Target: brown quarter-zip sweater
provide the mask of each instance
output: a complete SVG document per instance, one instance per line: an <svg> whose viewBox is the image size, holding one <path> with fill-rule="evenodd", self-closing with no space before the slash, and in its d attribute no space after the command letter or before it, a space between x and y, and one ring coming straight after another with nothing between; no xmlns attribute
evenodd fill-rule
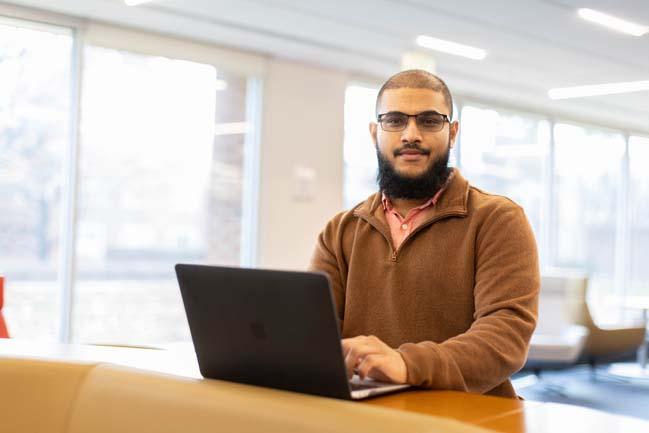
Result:
<svg viewBox="0 0 649 433"><path fill-rule="evenodd" d="M336 215L327 225L318 238L310 269L326 272L330 278L343 338L373 334L401 353L407 367L408 383L425 388L456 390L516 398L509 377L521 368L526 358L530 338L536 324L540 281L537 250L533 234L522 208L507 198L486 193L470 185L457 169L454 178L435 206L433 214L405 239L398 249L394 250L379 193L373 195L353 209Z"/></svg>

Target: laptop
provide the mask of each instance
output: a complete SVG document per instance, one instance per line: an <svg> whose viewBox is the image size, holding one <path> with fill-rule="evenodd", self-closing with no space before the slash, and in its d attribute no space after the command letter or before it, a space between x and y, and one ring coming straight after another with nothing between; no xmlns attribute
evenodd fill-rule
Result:
<svg viewBox="0 0 649 433"><path fill-rule="evenodd" d="M378 382L370 379L361 380L356 374L350 381L346 373L337 318L328 277L323 273L296 272L177 264L175 268L200 371L204 377L341 399L361 399L404 389L410 386Z"/></svg>

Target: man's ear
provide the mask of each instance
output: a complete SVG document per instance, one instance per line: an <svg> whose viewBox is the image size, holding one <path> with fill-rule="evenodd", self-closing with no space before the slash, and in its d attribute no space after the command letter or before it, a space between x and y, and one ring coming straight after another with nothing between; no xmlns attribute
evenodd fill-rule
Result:
<svg viewBox="0 0 649 433"><path fill-rule="evenodd" d="M449 133L450 143L450 147L453 148L455 144L459 130L459 122L457 121L453 121L455 122L450 123Z"/></svg>
<svg viewBox="0 0 649 433"><path fill-rule="evenodd" d="M378 142L377 141L377 128L378 126L376 122L370 122L369 125L369 131L372 138L373 142L376 148Z"/></svg>

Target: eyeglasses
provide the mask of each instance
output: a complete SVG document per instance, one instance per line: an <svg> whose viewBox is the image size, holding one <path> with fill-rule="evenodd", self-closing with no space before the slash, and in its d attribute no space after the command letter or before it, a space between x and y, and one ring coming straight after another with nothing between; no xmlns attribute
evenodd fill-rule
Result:
<svg viewBox="0 0 649 433"><path fill-rule="evenodd" d="M406 129L410 117L414 117L418 128L423 131L430 132L437 132L443 129L445 123L450 121L449 116L433 111L425 111L414 115L410 115L400 112L395 111L381 114L377 116L377 120L381 127L384 131L395 132L402 131Z"/></svg>

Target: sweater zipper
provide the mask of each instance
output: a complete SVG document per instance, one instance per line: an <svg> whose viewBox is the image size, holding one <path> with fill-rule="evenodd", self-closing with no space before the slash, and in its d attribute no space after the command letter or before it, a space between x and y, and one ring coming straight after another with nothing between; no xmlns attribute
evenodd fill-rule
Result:
<svg viewBox="0 0 649 433"><path fill-rule="evenodd" d="M408 240L418 232L429 225L448 217L455 216L464 216L467 214L463 212L454 211L444 213L436 216L424 222L406 237L399 247L395 249L392 243L391 237L386 235L372 220L359 215L362 218L376 229L380 233L385 237L389 245L392 250L391 259L392 262L397 262L399 253Z"/></svg>

